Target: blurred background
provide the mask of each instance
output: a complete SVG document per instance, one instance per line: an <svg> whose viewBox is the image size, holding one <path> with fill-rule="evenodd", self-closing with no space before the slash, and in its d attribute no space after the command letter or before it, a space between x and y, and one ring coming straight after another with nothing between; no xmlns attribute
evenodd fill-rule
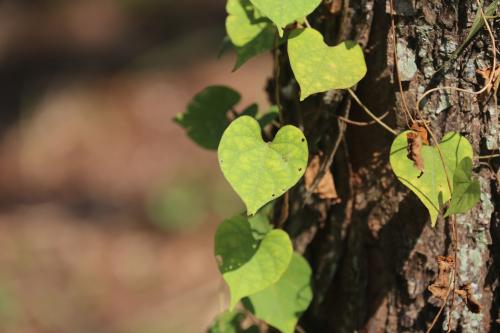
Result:
<svg viewBox="0 0 500 333"><path fill-rule="evenodd" d="M190 99L207 85L227 84L243 94L242 106L255 102L264 108L268 105L264 91L266 80L272 69L271 56L265 55L254 59L235 74L231 72L235 61L233 53L216 59L224 36L225 0L0 0L0 333L192 333L203 332L220 309L220 297L223 287L213 256L213 237L216 225L224 218L242 210L242 206L219 172L215 153L203 150L190 141L182 128L172 122L173 117L184 110Z"/></svg>

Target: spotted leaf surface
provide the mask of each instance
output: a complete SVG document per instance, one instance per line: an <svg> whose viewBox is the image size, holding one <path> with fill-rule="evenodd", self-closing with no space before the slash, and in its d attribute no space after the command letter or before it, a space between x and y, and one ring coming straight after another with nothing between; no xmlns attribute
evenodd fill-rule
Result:
<svg viewBox="0 0 500 333"><path fill-rule="evenodd" d="M221 169L225 177L246 205L248 215L253 215L260 208L268 202L280 196L297 183L304 173L307 165L308 157L308 148L306 140L302 132L296 127L288 125L281 128L272 142L268 143L263 141L259 124L254 118L247 116L241 116L232 122L223 135L218 150L218 158Z"/></svg>
<svg viewBox="0 0 500 333"><path fill-rule="evenodd" d="M451 195L445 173L437 148L426 145L422 146L421 152L424 164L424 170L422 175L421 172L407 156L407 149L408 143L407 136L409 130L398 135L391 146L390 161L392 169L400 181L415 193L429 211L431 222L434 227L441 208L451 197ZM449 177L453 176L458 165L464 158L468 158L472 159L473 152L470 144L467 139L454 132L450 132L445 135L439 145L444 158Z"/></svg>
<svg viewBox="0 0 500 333"><path fill-rule="evenodd" d="M292 33L288 43L288 53L292 69L301 89L301 101L313 94L326 91L333 89L343 89L352 87L360 81L365 75L367 70L362 50L358 44L352 41L347 41L333 47L328 46L324 41L322 35L317 31L310 28L301 30L297 30Z"/></svg>
<svg viewBox="0 0 500 333"><path fill-rule="evenodd" d="M312 299L311 276L312 274L310 266L304 258L295 252L286 271L276 283L269 287L243 300L245 307L253 313L258 318L277 328L284 333L293 333L297 324L299 318L308 307Z"/></svg>
<svg viewBox="0 0 500 333"><path fill-rule="evenodd" d="M241 298L254 294L269 287L278 281L286 270L291 260L293 251L291 242L287 233L281 230L273 230L268 233L260 240L254 239L252 227L245 217L237 216L223 222L217 229L215 237L215 255L222 275L230 290L230 309L232 309Z"/></svg>
<svg viewBox="0 0 500 333"><path fill-rule="evenodd" d="M283 29L289 24L297 20L305 17L314 11L318 7L322 0L251 0L252 3L266 16L275 23L281 34Z"/></svg>

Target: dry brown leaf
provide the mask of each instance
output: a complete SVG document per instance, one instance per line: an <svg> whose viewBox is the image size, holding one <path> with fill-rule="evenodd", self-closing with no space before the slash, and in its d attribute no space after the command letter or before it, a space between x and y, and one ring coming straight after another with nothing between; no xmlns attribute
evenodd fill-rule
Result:
<svg viewBox="0 0 500 333"><path fill-rule="evenodd" d="M422 173L417 177L421 177L424 171L424 163L421 151L423 143L422 137L417 133L413 132L409 132L407 135L408 146L407 147L408 154L407 157L414 162L414 166Z"/></svg>
<svg viewBox="0 0 500 333"><path fill-rule="evenodd" d="M428 137L428 133L423 120L418 120L414 121L411 127L411 130L417 133L422 139L422 143L426 145L429 145Z"/></svg>
<svg viewBox="0 0 500 333"><path fill-rule="evenodd" d="M482 309L482 305L477 301L473 295L473 292L472 287L470 284L466 284L459 289L454 292L463 299L467 306L470 311L474 313L480 313Z"/></svg>
<svg viewBox="0 0 500 333"><path fill-rule="evenodd" d="M493 74L493 78L492 82L488 85L486 90L483 94L484 96L488 96L493 88L497 89L500 82L500 64L495 70ZM485 83L488 83L491 75L492 69L491 67L487 67L489 68L477 69L476 71L483 79Z"/></svg>
<svg viewBox="0 0 500 333"><path fill-rule="evenodd" d="M437 256L438 270L438 275L435 281L428 288L432 295L444 301L447 299L448 289L450 286L451 275L453 271L454 267L454 261L453 257L449 256Z"/></svg>
<svg viewBox="0 0 500 333"><path fill-rule="evenodd" d="M326 170L323 176L318 185L314 190L313 193L317 194L321 199L328 199L336 202L340 201L336 189L333 176L330 170ZM320 169L320 155L314 155L311 160L305 172L305 184L306 190L311 191L313 190L312 187Z"/></svg>

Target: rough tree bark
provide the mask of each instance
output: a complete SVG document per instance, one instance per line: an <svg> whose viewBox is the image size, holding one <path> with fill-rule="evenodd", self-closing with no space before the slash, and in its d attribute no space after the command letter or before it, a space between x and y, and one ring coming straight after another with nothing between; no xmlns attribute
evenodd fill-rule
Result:
<svg viewBox="0 0 500 333"><path fill-rule="evenodd" d="M311 97L303 103L298 103L298 87L287 61L286 48L282 46L278 57L280 64L279 89L285 122L301 126L307 135L312 153L323 152L322 162L333 156L331 167L341 202L335 204L307 195L302 183L281 200L283 209L276 216L288 216L284 227L293 236L296 249L303 252L313 266L315 295L314 303L300 322L307 332L426 332L442 303L428 292L427 288L437 277L437 255L452 255L449 223L441 216L435 229L430 226L427 209L394 176L389 165L389 149L394 136L377 125L361 127L345 124L336 117L340 115L358 121L370 120L345 91L332 91ZM416 100L423 91L436 86L454 86L472 90L479 90L484 82L475 70L492 65L491 41L484 28L456 59L447 63L446 59L464 40L477 13L476 1L452 0L395 0L395 15L400 73L405 97L415 117ZM432 332L446 331L450 314L452 332L493 332L499 330L500 290L499 286L500 234L498 172L499 162L497 158L484 163L474 160L474 172L480 179L482 192L481 201L470 213L457 218L459 240L458 263L460 285L471 283L474 296L482 306L480 313L472 313L457 296L452 313L448 304ZM312 15L311 25L323 33L327 42L332 45L346 39L357 40L364 48L368 72L356 89L356 93L369 109L379 116L390 110L385 121L398 131L407 128L397 84L389 2L385 0L331 0L326 2ZM493 98L479 99L470 95L453 92L434 93L424 104L424 115L439 138L448 131L456 131L467 137L473 146L475 155L490 154L499 148L498 110ZM276 81L271 81L268 90L272 100L275 95Z"/></svg>

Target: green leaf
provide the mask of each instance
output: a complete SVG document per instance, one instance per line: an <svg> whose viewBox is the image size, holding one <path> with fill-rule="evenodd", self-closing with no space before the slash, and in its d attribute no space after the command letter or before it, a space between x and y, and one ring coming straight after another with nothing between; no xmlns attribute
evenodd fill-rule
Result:
<svg viewBox="0 0 500 333"><path fill-rule="evenodd" d="M229 287L231 296L230 309L232 309L241 298L251 295L265 289L278 281L289 265L293 253L291 241L287 233L281 230L271 230L261 241L254 239L252 229L246 218L242 216L236 216L231 219L225 221L218 227L215 237L215 254L222 275Z"/></svg>
<svg viewBox="0 0 500 333"><path fill-rule="evenodd" d="M236 46L236 50L237 60L233 71L237 70L242 66L250 59L258 55L273 49L275 41L275 34L273 29L268 28L262 32L251 42L245 45L240 47ZM282 42L280 40L280 45Z"/></svg>
<svg viewBox="0 0 500 333"><path fill-rule="evenodd" d="M294 253L289 266L279 281L262 291L250 296L243 300L245 307L251 311L256 317L279 329L282 333L293 333L297 324L299 318L304 311L308 308L313 296L311 285L311 277L312 273L308 263L303 257L298 254Z"/></svg>
<svg viewBox="0 0 500 333"><path fill-rule="evenodd" d="M260 15L258 11L252 5L249 0L228 0L226 7L228 15L226 22L226 30L228 35L236 49L237 57L237 61L234 70L236 70L252 57L272 49L275 41L275 29L271 22L266 18Z"/></svg>
<svg viewBox="0 0 500 333"><path fill-rule="evenodd" d="M217 317L212 325L208 330L208 333L259 333L259 329L253 325L246 329L241 329L241 324L244 319L244 315L240 312L236 310L232 311L227 311L221 314Z"/></svg>
<svg viewBox="0 0 500 333"><path fill-rule="evenodd" d="M259 124L255 119L247 116L241 116L232 122L223 135L218 150L219 165L225 177L246 205L248 215L253 215L260 208L268 202L280 196L297 183L304 173L307 165L308 157L308 149L307 142L302 132L296 127L289 125L285 126L280 129L271 143L267 143L263 141Z"/></svg>
<svg viewBox="0 0 500 333"><path fill-rule="evenodd" d="M431 146L426 145L422 146L421 152L424 163L424 171L422 175L420 170L415 167L413 162L407 156L407 134L411 131L405 131L396 137L391 147L390 162L393 170L399 180L416 194L428 210L430 215L432 226L436 223L437 217L441 208L451 197L451 195L443 166L438 152L436 148ZM450 132L445 135L439 145L444 158L449 177L452 177L459 162L466 158L472 158L473 153L472 148L467 139L454 132Z"/></svg>
<svg viewBox="0 0 500 333"><path fill-rule="evenodd" d="M279 111L278 106L274 105L269 108L269 109L266 113L259 118L258 121L260 125L263 129L268 125L272 123L275 119L277 119L279 115Z"/></svg>
<svg viewBox="0 0 500 333"><path fill-rule="evenodd" d="M251 42L264 30L271 25L271 22L256 11L249 0L228 0L226 6L226 10L228 14L226 21L226 30L229 37L235 46L243 46Z"/></svg>
<svg viewBox="0 0 500 333"><path fill-rule="evenodd" d="M260 240L264 238L273 228L273 227L270 223L268 218L264 215L259 212L259 213L253 216L249 217L248 216L248 221L252 230L252 234L253 236L256 240Z"/></svg>
<svg viewBox="0 0 500 333"><path fill-rule="evenodd" d="M249 116L254 118L257 116L258 112L258 105L254 103L246 108L241 114L242 117L244 115Z"/></svg>
<svg viewBox="0 0 500 333"><path fill-rule="evenodd" d="M283 28L297 20L305 17L314 11L318 7L322 0L251 0L252 3L266 16L272 21L274 22L279 29L281 36L282 34Z"/></svg>
<svg viewBox="0 0 500 333"><path fill-rule="evenodd" d="M234 46L228 36L225 36L222 41L220 45L219 50L217 56L217 58L220 58L225 54L234 48Z"/></svg>
<svg viewBox="0 0 500 333"><path fill-rule="evenodd" d="M301 100L315 93L327 91L333 89L339 89L350 88L359 82L365 75L367 70L362 49L358 44L352 41L346 41L334 47L330 47L324 42L323 37L319 32L310 28L301 30L297 30L292 33L288 43L288 53L292 69L297 80L301 88Z"/></svg>
<svg viewBox="0 0 500 333"><path fill-rule="evenodd" d="M474 207L480 199L480 193L481 191L479 181L476 179L472 179L472 160L466 156L460 163L456 169L453 178L453 191L450 204L445 216L448 216L452 214L465 213Z"/></svg>
<svg viewBox="0 0 500 333"><path fill-rule="evenodd" d="M205 89L195 96L189 104L187 110L184 114L178 114L174 120L176 122L186 129L189 137L195 142L203 148L215 150L217 147L224 131L229 124L227 113L239 102L241 97L238 92L230 88L223 86L210 86Z"/></svg>

